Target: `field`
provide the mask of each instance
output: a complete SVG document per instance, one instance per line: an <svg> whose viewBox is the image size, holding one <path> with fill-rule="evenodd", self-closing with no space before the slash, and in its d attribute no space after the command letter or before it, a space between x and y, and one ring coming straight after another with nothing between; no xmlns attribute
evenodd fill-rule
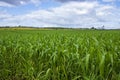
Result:
<svg viewBox="0 0 120 80"><path fill-rule="evenodd" d="M28 30L30 29L22 30L24 29L17 30L11 29L13 30L7 29L1 29L0 32L0 80L120 80L120 30L71 30L73 29L65 30L35 30Z"/></svg>

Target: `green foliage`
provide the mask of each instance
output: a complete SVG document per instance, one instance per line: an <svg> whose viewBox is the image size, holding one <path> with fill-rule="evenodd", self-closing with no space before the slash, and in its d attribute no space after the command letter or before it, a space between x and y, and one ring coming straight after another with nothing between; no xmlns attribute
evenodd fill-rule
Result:
<svg viewBox="0 0 120 80"><path fill-rule="evenodd" d="M105 31L99 30L101 31L95 30L72 30L68 29L70 30L1 30L0 33L0 80L119 80L120 78L120 31L118 30L111 30Z"/></svg>

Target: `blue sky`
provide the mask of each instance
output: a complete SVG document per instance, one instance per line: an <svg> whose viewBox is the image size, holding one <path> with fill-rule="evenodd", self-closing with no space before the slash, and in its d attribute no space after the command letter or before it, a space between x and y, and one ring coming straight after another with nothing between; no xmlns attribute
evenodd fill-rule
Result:
<svg viewBox="0 0 120 80"><path fill-rule="evenodd" d="M15 26L20 25L24 26L43 27L64 27L83 28L89 28L95 26L93 27L99 28L104 25L105 27L106 28L111 29L120 28L120 0L0 0L0 26Z"/></svg>

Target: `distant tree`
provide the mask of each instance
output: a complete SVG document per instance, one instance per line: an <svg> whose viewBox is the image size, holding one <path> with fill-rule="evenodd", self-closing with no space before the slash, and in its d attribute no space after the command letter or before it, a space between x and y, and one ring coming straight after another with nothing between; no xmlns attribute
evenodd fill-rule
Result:
<svg viewBox="0 0 120 80"><path fill-rule="evenodd" d="M20 25L18 25L18 27L23 27Z"/></svg>
<svg viewBox="0 0 120 80"><path fill-rule="evenodd" d="M11 26L6 26L4 27L9 28Z"/></svg>
<svg viewBox="0 0 120 80"><path fill-rule="evenodd" d="M97 28L94 27L92 27L90 28L95 30Z"/></svg>

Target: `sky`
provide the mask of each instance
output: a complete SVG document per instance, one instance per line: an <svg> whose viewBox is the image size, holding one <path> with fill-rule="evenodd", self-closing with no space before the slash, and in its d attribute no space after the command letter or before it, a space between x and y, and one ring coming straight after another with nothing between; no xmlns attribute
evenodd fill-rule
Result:
<svg viewBox="0 0 120 80"><path fill-rule="evenodd" d="M24 26L43 27L59 27L76 28L92 28L90 27L100 28L104 25L106 29L120 29L120 0L0 0L0 26L17 26L19 25Z"/></svg>

